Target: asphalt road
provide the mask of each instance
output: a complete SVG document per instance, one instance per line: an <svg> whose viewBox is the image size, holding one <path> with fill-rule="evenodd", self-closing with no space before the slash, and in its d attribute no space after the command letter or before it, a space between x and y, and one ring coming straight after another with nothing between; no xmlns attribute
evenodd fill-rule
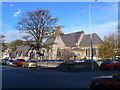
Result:
<svg viewBox="0 0 120 90"><path fill-rule="evenodd" d="M2 68L2 88L89 88L90 80L91 82L92 78L97 77L102 75L106 75L118 73L120 72L119 70L115 70L111 71L111 70L104 71L96 70L92 71L90 70L86 71L82 71L78 69L60 69L51 69L31 68L14 67L10 66L2 66L1 70Z"/></svg>

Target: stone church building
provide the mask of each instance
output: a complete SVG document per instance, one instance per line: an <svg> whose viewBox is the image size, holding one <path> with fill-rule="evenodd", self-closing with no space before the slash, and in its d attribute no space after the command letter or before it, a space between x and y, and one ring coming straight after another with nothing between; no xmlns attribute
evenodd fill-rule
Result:
<svg viewBox="0 0 120 90"><path fill-rule="evenodd" d="M56 59L73 60L87 59L91 59L91 41L90 34L86 34L82 31L78 32L76 32L67 34L63 34L56 37L51 37L46 40L44 44L48 46L50 48L41 48L43 49L39 51L43 54L43 56L39 56L36 51L32 48L28 46L19 46L15 51L11 53L10 51L9 56L11 58L17 59L15 58L23 58L27 60L28 59L32 59L36 60L37 58L40 59L48 59L52 60ZM98 48L101 43L102 45L102 41L101 38L95 33L93 33L92 36L92 41L93 59L99 59L98 52Z"/></svg>
<svg viewBox="0 0 120 90"><path fill-rule="evenodd" d="M46 40L45 44L49 46L50 47L49 49L45 49L44 54L47 60L48 59L73 59L71 60L76 59L78 60L83 59L91 59L91 41L90 34L86 35L82 30L81 32L77 32L73 33L65 34L55 37L51 37ZM103 43L102 42L101 38L95 33L93 33L92 36L92 41L93 55L93 59L99 59L98 52L98 46Z"/></svg>

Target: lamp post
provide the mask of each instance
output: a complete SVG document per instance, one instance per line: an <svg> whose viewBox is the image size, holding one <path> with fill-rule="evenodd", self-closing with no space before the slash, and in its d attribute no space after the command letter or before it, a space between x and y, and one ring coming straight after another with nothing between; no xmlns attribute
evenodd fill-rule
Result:
<svg viewBox="0 0 120 90"><path fill-rule="evenodd" d="M91 50L90 48L91 53L90 57L91 55L91 61L92 59L91 63L92 61L91 65L92 63L91 69L94 70L93 55L93 51L92 44L92 34L90 34L90 44ZM90 27L90 31L92 31L91 16L91 7L94 2L98 1L99 0L95 0L89 4L89 19Z"/></svg>

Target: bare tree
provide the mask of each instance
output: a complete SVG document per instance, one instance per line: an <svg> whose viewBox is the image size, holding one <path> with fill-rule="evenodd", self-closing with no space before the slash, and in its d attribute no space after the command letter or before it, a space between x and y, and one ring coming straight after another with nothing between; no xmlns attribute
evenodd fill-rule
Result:
<svg viewBox="0 0 120 90"><path fill-rule="evenodd" d="M54 26L56 27L52 29L52 31L51 36L54 37L58 36L59 35L63 35L65 33L62 32L62 28L65 27L61 25L59 26Z"/></svg>
<svg viewBox="0 0 120 90"><path fill-rule="evenodd" d="M40 51L38 50L41 49L42 43L44 39L50 37L50 36L53 31L52 29L55 28L55 25L58 20L57 18L52 18L52 17L49 10L37 9L39 10L29 11L25 13L27 14L24 14L21 16L19 21L16 26L17 29L24 32L29 34L29 35L35 40L36 50Z"/></svg>
<svg viewBox="0 0 120 90"><path fill-rule="evenodd" d="M25 41L28 41L30 37L31 36L22 36L22 39L25 39Z"/></svg>

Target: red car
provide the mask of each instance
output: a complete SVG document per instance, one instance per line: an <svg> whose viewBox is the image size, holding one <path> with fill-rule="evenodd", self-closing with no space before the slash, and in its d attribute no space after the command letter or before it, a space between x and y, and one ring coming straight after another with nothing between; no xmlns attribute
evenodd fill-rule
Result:
<svg viewBox="0 0 120 90"><path fill-rule="evenodd" d="M91 82L90 85L91 90L112 90L110 89L114 90L120 90L120 73L116 74L104 76L94 78ZM113 88L114 88L115 89L113 89Z"/></svg>
<svg viewBox="0 0 120 90"><path fill-rule="evenodd" d="M111 69L111 70L120 68L120 62L115 60L111 60L113 61L103 61L100 66L99 68L102 69Z"/></svg>
<svg viewBox="0 0 120 90"><path fill-rule="evenodd" d="M13 63L12 65L15 66L22 66L25 61L24 59L16 59Z"/></svg>

